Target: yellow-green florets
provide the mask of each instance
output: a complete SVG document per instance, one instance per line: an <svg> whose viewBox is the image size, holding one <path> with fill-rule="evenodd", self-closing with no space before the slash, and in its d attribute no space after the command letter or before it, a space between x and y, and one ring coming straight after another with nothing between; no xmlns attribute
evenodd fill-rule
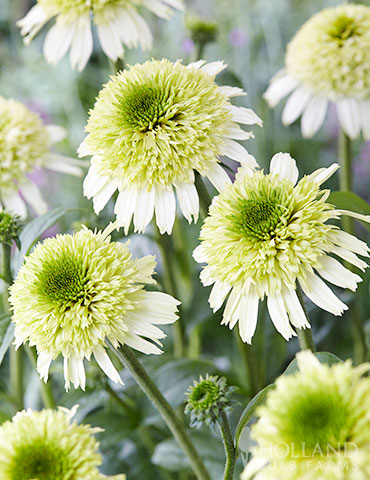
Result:
<svg viewBox="0 0 370 480"><path fill-rule="evenodd" d="M134 311L140 303L143 288L142 277L137 261L133 259L126 245L116 242L110 242L110 237L101 232L93 232L84 228L73 235L66 234L47 239L36 247L32 254L28 257L11 289L10 301L14 313L13 318L16 336L37 346L38 350L49 353L55 359L60 352L63 356L77 355L81 358L89 358L92 352L108 338L117 346L117 341L123 343L125 334L128 330L124 320L125 313Z"/></svg>
<svg viewBox="0 0 370 480"><path fill-rule="evenodd" d="M91 163L97 167L99 174L117 180L122 188L126 186L138 188L155 184L166 186L180 182L193 182L193 169L204 175L213 163L217 162L220 147L223 143L223 138L231 122L231 115L228 109L229 102L214 81L214 76L194 67L188 68L179 62L173 63L167 60L149 61L141 65L136 65L112 77L110 81L100 93L94 108L90 112L90 116L86 130L89 134L85 141L88 152L96 154Z"/></svg>
<svg viewBox="0 0 370 480"><path fill-rule="evenodd" d="M0 212L0 243L4 243L10 245L15 241L18 247L19 245L20 247L19 234L22 227L22 223L19 216L10 214L4 211Z"/></svg>
<svg viewBox="0 0 370 480"><path fill-rule="evenodd" d="M368 478L370 473L370 380L362 375L370 369L368 364L353 368L350 361L329 366L322 364L309 352L304 352L298 355L300 371L292 375L286 375L279 378L276 383L276 388L269 392L266 405L257 409L258 422L252 426L252 437L258 443L254 450L255 457L264 456L269 463L256 477L257 480L272 480L276 478L285 478L289 480L299 480L303 478L310 480L323 479L356 480L360 478Z"/></svg>
<svg viewBox="0 0 370 480"><path fill-rule="evenodd" d="M214 279L233 286L255 285L261 299L266 294L280 292L283 286L294 290L297 277L304 282L305 272L317 267L320 257L330 251L332 244L328 235L335 227L324 222L335 216L334 207L326 202L329 191L321 189L310 177L304 177L295 187L291 181L272 174L265 175L262 170L239 179L213 201L201 232L202 249L205 253Z"/></svg>
<svg viewBox="0 0 370 480"><path fill-rule="evenodd" d="M38 115L30 110L24 105L17 101L0 97L0 188L8 188L16 181L20 181L36 167L41 165L44 158L49 150L51 142L48 132Z"/></svg>
<svg viewBox="0 0 370 480"><path fill-rule="evenodd" d="M370 7L363 5L344 4L340 6L326 9L312 17L298 32L288 46L286 57L286 67L289 74L315 93L327 95L331 100L335 100L339 97L354 97L360 99L370 98Z"/></svg>
<svg viewBox="0 0 370 480"><path fill-rule="evenodd" d="M76 410L59 409L58 411L46 410L39 412L24 411L19 413L10 421L4 422L0 428L0 476L2 480L82 480L86 479L93 480L103 479L103 475L96 468L101 465L102 459L98 451L99 444L93 435L101 430L87 425L78 425L70 420Z"/></svg>

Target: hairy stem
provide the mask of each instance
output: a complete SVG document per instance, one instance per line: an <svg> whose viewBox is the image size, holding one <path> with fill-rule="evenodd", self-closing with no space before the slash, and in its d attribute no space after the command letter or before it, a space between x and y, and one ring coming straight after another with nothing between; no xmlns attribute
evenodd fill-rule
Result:
<svg viewBox="0 0 370 480"><path fill-rule="evenodd" d="M305 329L301 328L297 329L297 333L300 347L301 350L310 350L314 353L316 350L312 334L311 329L307 328ZM296 291L297 295L302 307L307 319L309 319L308 313L305 306L302 290L299 284L297 282Z"/></svg>
<svg viewBox="0 0 370 480"><path fill-rule="evenodd" d="M235 467L236 461L236 450L234 444L233 437L228 420L226 413L222 411L221 418L219 422L219 426L223 441L225 452L226 457L226 461L224 473L224 480L233 480L234 476Z"/></svg>
<svg viewBox="0 0 370 480"><path fill-rule="evenodd" d="M115 355L126 367L130 369L132 375L142 390L152 402L159 412L176 440L188 458L195 474L198 480L212 480L204 465L202 460L197 450L188 435L183 425L172 408L144 369L130 348L124 345L117 351L109 342L107 342Z"/></svg>

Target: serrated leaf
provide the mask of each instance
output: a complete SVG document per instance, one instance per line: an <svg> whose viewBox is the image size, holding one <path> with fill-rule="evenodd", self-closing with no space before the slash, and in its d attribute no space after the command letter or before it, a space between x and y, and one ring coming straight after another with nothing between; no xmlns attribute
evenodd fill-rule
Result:
<svg viewBox="0 0 370 480"><path fill-rule="evenodd" d="M347 191L333 191L328 198L328 202L333 204L339 209L348 210L364 215L370 215L370 205L362 198L353 192ZM367 223L359 220L369 232L370 230L370 225Z"/></svg>
<svg viewBox="0 0 370 480"><path fill-rule="evenodd" d="M11 319L10 314L4 314L0 316L0 366L2 362L6 353L14 338L14 326L12 322L11 324Z"/></svg>
<svg viewBox="0 0 370 480"><path fill-rule="evenodd" d="M274 384L270 384L264 388L253 397L248 404L244 410L241 416L237 425L235 436L235 443L236 447L238 447L241 435L244 429L252 418L257 407L261 405L265 402L268 393L273 387L274 389Z"/></svg>
<svg viewBox="0 0 370 480"><path fill-rule="evenodd" d="M314 354L318 359L320 362L329 365L329 366L343 361L340 358L333 354L329 352L315 352ZM298 368L298 364L296 358L292 360L292 361L288 366L284 372L283 375L290 375L295 373L299 370Z"/></svg>
<svg viewBox="0 0 370 480"><path fill-rule="evenodd" d="M15 271L18 271L23 263L24 257L28 255L32 247L43 233L57 223L66 213L77 210L79 209L71 209L57 208L48 212L44 215L38 217L26 225L19 236L21 247L15 257L14 260Z"/></svg>

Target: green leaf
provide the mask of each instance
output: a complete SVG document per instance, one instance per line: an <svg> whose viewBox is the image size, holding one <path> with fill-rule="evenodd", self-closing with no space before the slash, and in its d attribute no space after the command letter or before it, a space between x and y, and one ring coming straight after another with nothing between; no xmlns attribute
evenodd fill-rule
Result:
<svg viewBox="0 0 370 480"><path fill-rule="evenodd" d="M225 456L221 439L214 436L209 431L188 431L189 435L209 472L212 480L222 480L225 462ZM172 472L178 472L182 470L192 470L187 458L174 439L171 438L161 442L156 446L152 458L152 463Z"/></svg>
<svg viewBox="0 0 370 480"><path fill-rule="evenodd" d="M253 397L248 404L244 410L239 420L237 427L236 426L235 441L236 447L238 447L241 435L244 429L252 418L257 407L261 405L265 402L268 393L273 387L274 389L274 384L270 384L264 388Z"/></svg>
<svg viewBox="0 0 370 480"><path fill-rule="evenodd" d="M4 314L0 316L0 366L2 362L6 353L14 338L14 327L13 323L9 320L11 319L10 314Z"/></svg>
<svg viewBox="0 0 370 480"><path fill-rule="evenodd" d="M28 223L22 231L19 236L21 247L14 260L15 268L17 272L23 263L24 259L30 252L32 247L37 241L42 233L57 223L66 213L77 210L79 209L71 209L57 208L48 212L44 215L40 216Z"/></svg>
<svg viewBox="0 0 370 480"><path fill-rule="evenodd" d="M334 364L342 362L340 358L333 354L329 352L315 352L314 354L318 359L320 362L326 364L330 366ZM296 358L288 365L288 366L284 372L283 375L290 375L295 373L299 370L298 368L298 364Z"/></svg>
<svg viewBox="0 0 370 480"><path fill-rule="evenodd" d="M349 191L333 191L328 198L328 202L333 204L339 209L348 210L364 215L370 215L370 206L365 200L354 193ZM368 223L360 221L369 232L370 230L370 226Z"/></svg>

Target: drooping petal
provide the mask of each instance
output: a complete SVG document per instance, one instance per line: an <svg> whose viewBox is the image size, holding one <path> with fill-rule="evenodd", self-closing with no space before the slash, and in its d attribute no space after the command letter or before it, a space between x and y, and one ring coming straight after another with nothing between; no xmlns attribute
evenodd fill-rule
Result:
<svg viewBox="0 0 370 480"><path fill-rule="evenodd" d="M261 127L263 126L263 122L253 110L248 108L243 107L239 107L232 105L228 105L228 109L232 115L232 120L238 123L249 125L257 124Z"/></svg>
<svg viewBox="0 0 370 480"><path fill-rule="evenodd" d="M304 110L308 103L311 98L312 94L308 90L303 87L299 87L291 94L284 108L282 115L282 122L284 125L288 125L292 124L295 120L297 120Z"/></svg>
<svg viewBox="0 0 370 480"><path fill-rule="evenodd" d="M155 207L156 223L158 227L161 234L166 233L171 234L175 219L176 213L176 199L172 187L168 188L156 187L155 198Z"/></svg>
<svg viewBox="0 0 370 480"><path fill-rule="evenodd" d="M342 315L344 311L348 309L348 306L344 304L320 278L315 274L310 272L306 272L306 277L305 282L301 284L303 290L307 297L314 303L319 307L337 316Z"/></svg>
<svg viewBox="0 0 370 480"><path fill-rule="evenodd" d="M6 211L19 215L22 219L26 218L27 214L27 208L25 203L21 197L18 191L13 191L8 192L2 192L3 197L2 199L5 205Z"/></svg>
<svg viewBox="0 0 370 480"><path fill-rule="evenodd" d="M284 303L289 317L290 323L294 326L298 328L310 328L310 325L300 302L294 289L285 288L282 292Z"/></svg>
<svg viewBox="0 0 370 480"><path fill-rule="evenodd" d="M73 37L71 46L70 57L71 65L73 69L77 68L81 72L85 67L92 53L93 49L93 38L90 23L90 19L88 15L79 17L78 25L75 32Z"/></svg>
<svg viewBox="0 0 370 480"><path fill-rule="evenodd" d="M301 123L302 135L307 138L311 138L320 128L325 118L327 112L328 104L328 98L316 95L311 98L306 107L302 115Z"/></svg>
<svg viewBox="0 0 370 480"><path fill-rule="evenodd" d="M127 188L124 190L120 191L115 204L114 212L117 216L117 220L119 224L124 227L125 234L127 235L129 227L130 226L133 214L134 213L137 200L137 195L138 193L136 189L131 189Z"/></svg>
<svg viewBox="0 0 370 480"><path fill-rule="evenodd" d="M248 293L243 295L240 303L239 318L239 331L242 341L251 344L253 335L254 335L256 329L258 314L259 298L257 294L253 288L251 288Z"/></svg>
<svg viewBox="0 0 370 480"><path fill-rule="evenodd" d="M288 341L292 336L296 336L296 332L292 328L289 321L285 306L284 301L282 296L278 294L274 295L269 294L267 297L267 305L270 317L275 327L280 334Z"/></svg>
<svg viewBox="0 0 370 480"><path fill-rule="evenodd" d="M368 100L361 100L359 103L360 112L361 126L363 134L365 140L370 140L370 101Z"/></svg>
<svg viewBox="0 0 370 480"><path fill-rule="evenodd" d="M144 232L146 227L150 222L153 218L155 201L155 190L153 186L149 191L145 188L139 191L138 190L135 209L134 214L134 221L135 231L140 233Z"/></svg>
<svg viewBox="0 0 370 480"><path fill-rule="evenodd" d="M38 353L37 362L37 371L39 374L41 379L46 383L48 379L49 368L53 358L51 357L53 356L48 353L43 351Z"/></svg>
<svg viewBox="0 0 370 480"><path fill-rule="evenodd" d="M208 300L211 308L212 308L213 312L215 312L220 309L226 297L230 291L232 287L228 284L220 282L221 281L216 281L213 286Z"/></svg>
<svg viewBox="0 0 370 480"><path fill-rule="evenodd" d="M359 136L361 128L360 113L360 109L358 101L354 99L350 98L345 98L336 102L339 119L342 127L346 134L352 139L354 139Z"/></svg>
<svg viewBox="0 0 370 480"><path fill-rule="evenodd" d="M106 205L114 193L117 189L118 185L118 180L112 180L105 184L99 191L95 193L93 200L93 204L95 213L99 214L100 212Z"/></svg>
<svg viewBox="0 0 370 480"><path fill-rule="evenodd" d="M347 288L353 291L357 290L357 284L363 280L359 275L355 274L343 266L340 262L329 256L325 255L320 259L318 261L320 268L316 268L321 277L333 284L343 288Z"/></svg>
<svg viewBox="0 0 370 480"><path fill-rule="evenodd" d="M189 223L191 223L194 217L194 223L198 222L199 208L199 197L195 186L193 183L189 183L181 182L176 187L176 191L182 213Z"/></svg>
<svg viewBox="0 0 370 480"><path fill-rule="evenodd" d="M269 86L263 95L263 97L267 102L270 107L273 108L285 97L300 84L300 83L289 75L285 74L277 74L272 80Z"/></svg>
<svg viewBox="0 0 370 480"><path fill-rule="evenodd" d="M43 48L45 57L48 63L55 65L60 61L67 52L70 47L77 28L78 28L78 20L71 23L66 23L60 20L60 16L57 20L56 24L51 27L46 36Z"/></svg>
<svg viewBox="0 0 370 480"><path fill-rule="evenodd" d="M48 208L46 202L42 199L41 193L39 189L35 184L30 181L24 181L20 186L21 193L26 201L35 211L38 215L42 215L46 213Z"/></svg>
<svg viewBox="0 0 370 480"><path fill-rule="evenodd" d="M219 192L223 191L226 187L232 183L230 178L220 164L216 163L215 162L207 172L206 175L207 177L213 185Z"/></svg>
<svg viewBox="0 0 370 480"><path fill-rule="evenodd" d="M118 372L114 366L107 353L104 349L98 348L94 350L94 356L98 364L103 371L113 382L118 383L123 385L123 382Z"/></svg>

